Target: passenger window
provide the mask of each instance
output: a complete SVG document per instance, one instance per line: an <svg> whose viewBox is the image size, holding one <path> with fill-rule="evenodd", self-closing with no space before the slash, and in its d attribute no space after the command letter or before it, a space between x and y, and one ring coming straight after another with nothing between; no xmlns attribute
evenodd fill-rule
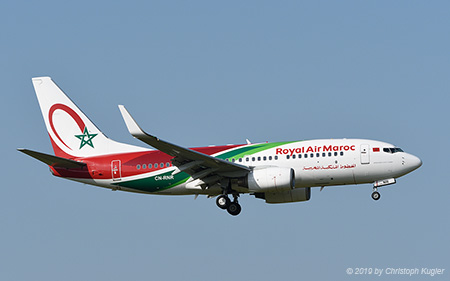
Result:
<svg viewBox="0 0 450 281"><path fill-rule="evenodd" d="M313 152L312 154L311 152L310 157L313 158L314 156Z"/></svg>
<svg viewBox="0 0 450 281"><path fill-rule="evenodd" d="M316 153L316 157L320 157L320 153Z"/></svg>
<svg viewBox="0 0 450 281"><path fill-rule="evenodd" d="M344 154L344 152L342 150L340 153L340 156L343 156Z"/></svg>
<svg viewBox="0 0 450 281"><path fill-rule="evenodd" d="M254 162L256 160L255 157L252 157L252 161Z"/></svg>
<svg viewBox="0 0 450 281"><path fill-rule="evenodd" d="M266 161L267 159L267 157L265 155L263 158L263 161Z"/></svg>
<svg viewBox="0 0 450 281"><path fill-rule="evenodd" d="M278 156L274 156L274 159L277 160L278 160Z"/></svg>
<svg viewBox="0 0 450 281"><path fill-rule="evenodd" d="M337 156L339 154L336 152L334 152L334 156Z"/></svg>
<svg viewBox="0 0 450 281"><path fill-rule="evenodd" d="M164 167L164 163L160 163L160 168L163 168Z"/></svg>
<svg viewBox="0 0 450 281"><path fill-rule="evenodd" d="M308 158L308 154L306 154L305 153L304 158Z"/></svg>
<svg viewBox="0 0 450 281"><path fill-rule="evenodd" d="M249 157L247 157L246 160L246 162L249 162Z"/></svg>
<svg viewBox="0 0 450 281"><path fill-rule="evenodd" d="M269 161L272 160L272 156L269 156Z"/></svg>
<svg viewBox="0 0 450 281"><path fill-rule="evenodd" d="M142 169L146 169L147 168L146 164L143 164L142 167Z"/></svg>
<svg viewBox="0 0 450 281"><path fill-rule="evenodd" d="M151 169L152 168L152 164L148 164L148 168Z"/></svg>
<svg viewBox="0 0 450 281"><path fill-rule="evenodd" d="M234 164L235 162L235 158L233 158L231 159Z"/></svg>
<svg viewBox="0 0 450 281"><path fill-rule="evenodd" d="M170 167L170 163L168 161L166 164L166 167Z"/></svg>
<svg viewBox="0 0 450 281"><path fill-rule="evenodd" d="M328 156L331 157L332 155L331 151L330 153L329 151Z"/></svg>
<svg viewBox="0 0 450 281"><path fill-rule="evenodd" d="M239 162L242 162L244 160L241 158L239 158Z"/></svg>
<svg viewBox="0 0 450 281"><path fill-rule="evenodd" d="M286 159L290 159L290 156L288 155L286 155Z"/></svg>
<svg viewBox="0 0 450 281"><path fill-rule="evenodd" d="M135 167L139 170L141 167L141 165L139 164Z"/></svg>
<svg viewBox="0 0 450 281"><path fill-rule="evenodd" d="M295 153L294 155L293 153L292 158L295 159L296 157Z"/></svg>
<svg viewBox="0 0 450 281"><path fill-rule="evenodd" d="M258 157L257 160L260 161L261 161L261 157Z"/></svg>
<svg viewBox="0 0 450 281"><path fill-rule="evenodd" d="M326 157L326 153L322 153L322 157Z"/></svg>

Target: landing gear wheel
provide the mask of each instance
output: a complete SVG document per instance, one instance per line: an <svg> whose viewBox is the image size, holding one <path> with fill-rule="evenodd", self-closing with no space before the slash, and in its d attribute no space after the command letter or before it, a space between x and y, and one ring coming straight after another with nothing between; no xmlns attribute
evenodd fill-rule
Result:
<svg viewBox="0 0 450 281"><path fill-rule="evenodd" d="M371 196L373 200L379 200L381 196L379 192L375 191L374 191Z"/></svg>
<svg viewBox="0 0 450 281"><path fill-rule="evenodd" d="M227 209L229 206L231 202L231 200L225 195L220 195L216 200L216 204L219 208L223 209Z"/></svg>
<svg viewBox="0 0 450 281"><path fill-rule="evenodd" d="M231 202L233 203L230 203L227 209L228 213L231 215L236 216L240 214L241 210L241 206L236 202Z"/></svg>

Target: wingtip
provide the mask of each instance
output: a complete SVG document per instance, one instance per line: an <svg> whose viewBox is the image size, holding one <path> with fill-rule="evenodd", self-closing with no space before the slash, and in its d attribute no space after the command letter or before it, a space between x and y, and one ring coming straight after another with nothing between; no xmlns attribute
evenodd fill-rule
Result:
<svg viewBox="0 0 450 281"><path fill-rule="evenodd" d="M131 115L123 105L118 105L120 111L127 127L127 128L131 135L135 136L136 137L137 135L141 135L145 134L143 130L141 129L137 123L133 118Z"/></svg>
<svg viewBox="0 0 450 281"><path fill-rule="evenodd" d="M40 85L41 84L45 81L52 80L51 77L47 76L43 76L41 77L33 77L32 79L32 83L36 85Z"/></svg>

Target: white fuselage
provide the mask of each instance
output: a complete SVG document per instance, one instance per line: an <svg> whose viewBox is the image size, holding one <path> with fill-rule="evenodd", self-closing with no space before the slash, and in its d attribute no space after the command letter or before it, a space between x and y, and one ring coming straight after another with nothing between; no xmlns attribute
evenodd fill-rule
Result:
<svg viewBox="0 0 450 281"><path fill-rule="evenodd" d="M295 172L295 188L371 183L381 180L398 178L418 168L421 164L421 160L415 156L398 150L394 145L380 141L357 139L323 139L292 142L249 155L245 155L241 157L227 159L235 163L251 167L275 166L293 168ZM160 194L216 194L220 189L211 188L209 191L198 188L186 187L186 183L159 193Z"/></svg>

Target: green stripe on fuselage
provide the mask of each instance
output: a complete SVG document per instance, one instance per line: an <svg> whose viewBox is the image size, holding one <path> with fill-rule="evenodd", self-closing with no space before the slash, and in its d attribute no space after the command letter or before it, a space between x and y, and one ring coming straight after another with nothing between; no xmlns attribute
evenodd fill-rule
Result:
<svg viewBox="0 0 450 281"><path fill-rule="evenodd" d="M181 184L187 181L190 176L187 174L182 172L172 176L172 170L168 172L150 176L144 178L133 180L125 181L127 180L121 179L124 181L114 184L116 185L129 188L147 192L156 192L169 189L176 186Z"/></svg>
<svg viewBox="0 0 450 281"><path fill-rule="evenodd" d="M182 172L172 176L172 170L167 172L155 175L145 177L140 179L130 180L127 181L126 178L122 178L122 181L113 184L119 186L138 190L146 192L157 192L169 189L186 182L190 178L189 174ZM233 158L237 159L279 146L296 142L298 141L292 141L290 142L279 142L248 145L214 156L221 159Z"/></svg>

